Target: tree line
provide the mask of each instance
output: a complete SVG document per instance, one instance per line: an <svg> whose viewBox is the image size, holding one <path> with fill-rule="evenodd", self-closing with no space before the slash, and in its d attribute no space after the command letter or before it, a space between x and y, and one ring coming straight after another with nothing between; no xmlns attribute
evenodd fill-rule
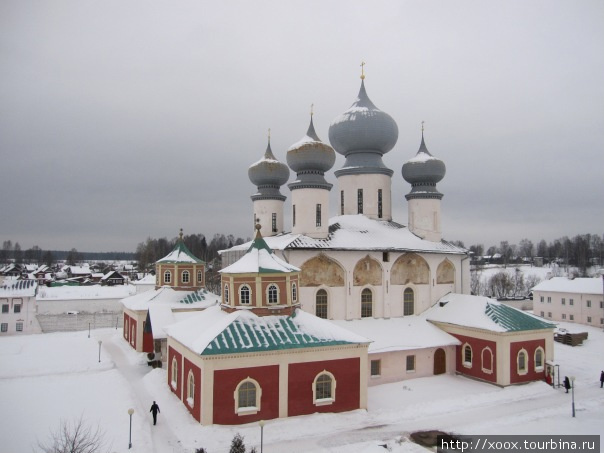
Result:
<svg viewBox="0 0 604 453"><path fill-rule="evenodd" d="M205 234L198 233L198 234L183 235L183 242L194 255L207 263L211 263L219 257L218 251L242 244L251 239L235 238L233 235L215 234L208 244ZM169 240L165 237L157 239L149 237L145 241L138 244L134 256L135 260L139 262L139 270L150 269L154 264L158 260L169 254L175 246L178 240L178 236Z"/></svg>
<svg viewBox="0 0 604 453"><path fill-rule="evenodd" d="M581 277L586 275L588 267L595 265L602 266L604 254L604 240L600 234L578 234L571 239L567 236L548 242L542 239L536 243L528 239L523 239L517 244L511 244L507 241L501 241L499 246L490 246L486 251L483 244L472 245L468 248L471 252L473 261L480 262L479 257L491 257L491 263L495 254L499 254L498 261L505 266L512 264L518 264L523 257L532 262L533 258L538 257L542 258L545 264L556 262L578 268ZM458 245L464 246L462 242L456 241Z"/></svg>

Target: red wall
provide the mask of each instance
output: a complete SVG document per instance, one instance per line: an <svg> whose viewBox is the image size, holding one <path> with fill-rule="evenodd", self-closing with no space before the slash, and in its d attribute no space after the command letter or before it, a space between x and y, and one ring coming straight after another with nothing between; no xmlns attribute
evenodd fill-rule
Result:
<svg viewBox="0 0 604 453"><path fill-rule="evenodd" d="M510 344L510 383L519 383L545 379L545 339L538 339L540 340L535 340L520 342L515 342ZM527 373L522 375L518 374L517 359L518 352L522 349L525 349L527 353ZM543 360L543 370L539 372L535 371L534 355L536 350L540 346L544 350Z"/></svg>
<svg viewBox="0 0 604 453"><path fill-rule="evenodd" d="M170 347L168 353L168 360L167 364L168 370L168 385L171 390L182 400L181 378L182 368L182 355ZM172 378L172 362L173 358L176 358L177 364L177 369L179 373L176 380L176 388L173 388L171 384Z"/></svg>
<svg viewBox="0 0 604 453"><path fill-rule="evenodd" d="M213 418L213 423L227 425L248 423L256 421L278 418L279 414L279 365L273 365L227 370L219 370L214 372L214 382L213 397L214 401ZM234 393L239 383L249 377L258 382L262 390L260 412L250 415L238 415L235 411L235 404Z"/></svg>
<svg viewBox="0 0 604 453"><path fill-rule="evenodd" d="M143 352L153 352L154 348L153 343L154 343L153 338L153 334L150 332L144 332L143 330Z"/></svg>
<svg viewBox="0 0 604 453"><path fill-rule="evenodd" d="M185 358L184 361L184 371L183 369L184 386L182 394L184 404L195 419L199 422L201 422L201 395L202 391L201 382L201 369ZM188 381L189 371L192 371L195 383L195 390L193 407L190 407L187 402L188 386Z"/></svg>
<svg viewBox="0 0 604 453"><path fill-rule="evenodd" d="M497 355L496 342L492 341L479 339L471 337L455 334L451 334L459 339L462 344L456 347L456 371L461 374L468 375L478 379L485 380L491 382L497 382L497 368L496 364L497 360ZM487 373L482 370L482 352L485 347L490 347L493 359L492 364L492 373ZM467 343L472 347L472 367L467 367L463 365L463 346Z"/></svg>
<svg viewBox="0 0 604 453"><path fill-rule="evenodd" d="M360 359L356 358L336 360L289 364L288 395L288 415L292 416L308 414L319 412L338 412L358 409L360 405ZM333 404L322 406L314 406L313 401L313 392L312 385L317 375L324 370L333 374L336 380L335 399Z"/></svg>

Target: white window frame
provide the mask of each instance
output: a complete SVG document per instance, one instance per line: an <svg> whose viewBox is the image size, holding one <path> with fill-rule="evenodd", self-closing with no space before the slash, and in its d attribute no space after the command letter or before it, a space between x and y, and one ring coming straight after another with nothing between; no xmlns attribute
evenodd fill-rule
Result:
<svg viewBox="0 0 604 453"><path fill-rule="evenodd" d="M188 270L184 270L181 274L182 283L190 283L190 273Z"/></svg>
<svg viewBox="0 0 604 453"><path fill-rule="evenodd" d="M415 314L415 291L411 288L409 287L404 289L403 294L403 316L411 316ZM406 298L407 294L411 294L411 300L410 302L406 300ZM411 308L410 313L407 313L407 307L410 303Z"/></svg>
<svg viewBox="0 0 604 453"><path fill-rule="evenodd" d="M223 295L225 304L229 304L229 285L227 284L225 284L224 287Z"/></svg>
<svg viewBox="0 0 604 453"><path fill-rule="evenodd" d="M492 374L493 372L493 367L494 355L492 349L488 346L487 346L482 349L481 354L481 367L483 372L487 374ZM491 355L489 356L490 360L489 366L488 369L485 365L485 352L487 352Z"/></svg>
<svg viewBox="0 0 604 453"><path fill-rule="evenodd" d="M323 372L318 373L315 377L313 381L312 387L313 397L313 405L318 406L330 405L334 403L336 399L336 380L334 375L330 372L326 370L321 371ZM331 382L331 391L330 389L331 396L328 398L317 398L317 390L316 386L319 378L324 375L330 376Z"/></svg>
<svg viewBox="0 0 604 453"><path fill-rule="evenodd" d="M279 287L276 283L272 283L267 286L266 291L266 298L267 304L272 305L278 305L280 300L280 294ZM275 288L276 300L277 301L271 302L271 298L270 296L271 292L271 288Z"/></svg>
<svg viewBox="0 0 604 453"><path fill-rule="evenodd" d="M292 297L292 302L293 304L297 303L298 297L298 295L297 284L294 282L291 287Z"/></svg>
<svg viewBox="0 0 604 453"><path fill-rule="evenodd" d="M461 359L462 365L466 368L472 368L472 364L474 356L472 348L470 344L468 343L464 343L461 350L461 355L462 355ZM466 362L466 349L468 348L470 352L470 360Z"/></svg>
<svg viewBox="0 0 604 453"><path fill-rule="evenodd" d="M251 287L247 284L241 284L239 288L239 301L240 305L248 306L252 305L252 292ZM247 299L248 299L246 303L243 302L244 299L243 294L243 290L244 290L247 289L248 291L248 295Z"/></svg>
<svg viewBox="0 0 604 453"><path fill-rule="evenodd" d="M197 281L198 283L202 283L203 281L203 274L202 270L198 270L197 273Z"/></svg>
<svg viewBox="0 0 604 453"><path fill-rule="evenodd" d="M195 380L194 375L192 370L189 370L188 376L187 379L187 402L190 407L194 407L195 397Z"/></svg>
<svg viewBox="0 0 604 453"><path fill-rule="evenodd" d="M325 314L325 318L321 318L324 319L328 319L329 317L329 295L328 291L324 288L319 288L315 294L315 316L316 316L320 318L322 317L318 315L317 310L317 297L318 297L320 292L321 292L321 296L325 295L325 309L326 307Z"/></svg>
<svg viewBox="0 0 604 453"><path fill-rule="evenodd" d="M360 317L363 318L372 318L374 315L374 296L373 292L371 288L366 287L361 290L360 299ZM367 294L366 292L368 292L371 298L370 302L371 304L371 313L368 315L364 315L363 312L363 305L364 303L368 303L363 301L364 293Z"/></svg>
<svg viewBox="0 0 604 453"><path fill-rule="evenodd" d="M170 270L166 270L165 272L164 270L163 278L164 284L167 283L172 283L171 275L171 271Z"/></svg>
<svg viewBox="0 0 604 453"><path fill-rule="evenodd" d="M248 376L248 377L240 382L237 386L234 392L234 405L235 413L240 416L245 415L252 415L258 413L261 409L261 399L262 389L259 383L255 380ZM252 383L255 387L255 406L240 406L239 397L239 391L242 386L247 383Z"/></svg>
<svg viewBox="0 0 604 453"><path fill-rule="evenodd" d="M535 371L538 372L542 372L544 369L545 357L545 353L544 349L540 346L535 349L534 358L534 363ZM538 365L537 354L540 353L541 355L541 365Z"/></svg>
<svg viewBox="0 0 604 453"><path fill-rule="evenodd" d="M173 357L171 365L172 370L171 376L171 380L170 384L173 389L176 390L178 389L178 362L176 358L177 357Z"/></svg>
<svg viewBox="0 0 604 453"><path fill-rule="evenodd" d="M529 356L527 351L523 348L517 352L517 373L520 375L524 375L528 374L529 365L528 360ZM524 367L523 369L520 367L521 363L520 364L521 360L520 361L521 356L524 356Z"/></svg>

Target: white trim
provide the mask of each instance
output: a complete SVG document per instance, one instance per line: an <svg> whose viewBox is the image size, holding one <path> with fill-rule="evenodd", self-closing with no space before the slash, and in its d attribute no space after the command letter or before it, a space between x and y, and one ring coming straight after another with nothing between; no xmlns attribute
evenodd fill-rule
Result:
<svg viewBox="0 0 604 453"><path fill-rule="evenodd" d="M334 375L330 372L326 370L323 370L315 376L312 384L313 400L313 404L316 406L320 406L329 405L334 403L336 399L336 380ZM331 387L330 392L331 396L328 398L316 398L316 385L319 378L324 375L330 376L331 382Z"/></svg>
<svg viewBox="0 0 604 453"><path fill-rule="evenodd" d="M517 373L520 375L524 375L528 374L528 360L529 358L527 350L523 348L518 351L516 361L517 359ZM525 359L524 370L520 370L520 358L521 354L524 354Z"/></svg>
<svg viewBox="0 0 604 453"><path fill-rule="evenodd" d="M534 368L536 372L540 372L544 370L545 354L545 353L544 349L540 346L535 349L534 356ZM539 366L538 367L536 358L538 350L539 351L541 352L541 366Z"/></svg>
<svg viewBox="0 0 604 453"><path fill-rule="evenodd" d="M261 398L262 390L260 385L257 381L253 379L248 376L248 377L240 382L237 386L234 392L234 407L236 415L246 415L255 414L259 412L261 408ZM240 407L239 402L239 391L241 386L246 383L252 383L255 387L256 398L255 405L251 406Z"/></svg>
<svg viewBox="0 0 604 453"><path fill-rule="evenodd" d="M473 350L470 344L466 342L462 347L461 350L461 355L462 355L461 359L462 365L466 368L472 368L473 358L474 360L474 355ZM466 347L470 349L470 355L471 357L469 362L465 360L465 355Z"/></svg>
<svg viewBox="0 0 604 453"><path fill-rule="evenodd" d="M244 283L239 286L238 292L239 298L239 304L245 306L251 306L252 304L252 289L249 284ZM242 290L245 288L247 288L249 292L248 297L248 301L247 303L243 303Z"/></svg>
<svg viewBox="0 0 604 453"><path fill-rule="evenodd" d="M492 374L493 372L494 355L492 349L488 346L487 346L482 349L481 354L481 368L484 373L488 374ZM483 365L485 365L484 354L487 350L490 354L490 368L487 368Z"/></svg>

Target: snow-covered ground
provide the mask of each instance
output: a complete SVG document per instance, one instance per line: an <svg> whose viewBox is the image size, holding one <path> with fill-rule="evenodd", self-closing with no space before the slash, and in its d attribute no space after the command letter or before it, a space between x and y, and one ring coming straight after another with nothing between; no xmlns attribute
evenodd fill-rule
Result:
<svg viewBox="0 0 604 453"><path fill-rule="evenodd" d="M58 427L61 419L71 422L81 417L92 426L101 425L110 452L194 453L196 448L205 447L209 453L227 453L234 433L243 434L248 449L260 445L260 428L257 423L233 427L202 427L188 413L183 406L168 390L165 371L147 367L144 355L134 352L122 339L120 329L98 329L88 339L88 331L5 337L0 342L0 453L30 453ZM264 453L352 453L382 453L386 451L380 444L387 444L393 453L427 451L408 440L408 434L416 430L435 429L463 434L604 434L604 389L600 389L599 375L604 366L604 333L599 329L572 324L560 324L572 331L587 331L590 338L580 347L572 347L555 343L555 359L562 375L576 375L576 418L571 417L571 395L540 382L505 388L500 388L458 376L447 375L378 386L369 389L369 408L342 414L322 414L267 421L264 427ZM157 426L153 426L149 409L155 399L161 408ZM129 430L129 407L135 410L132 420L132 450L128 450Z"/></svg>

